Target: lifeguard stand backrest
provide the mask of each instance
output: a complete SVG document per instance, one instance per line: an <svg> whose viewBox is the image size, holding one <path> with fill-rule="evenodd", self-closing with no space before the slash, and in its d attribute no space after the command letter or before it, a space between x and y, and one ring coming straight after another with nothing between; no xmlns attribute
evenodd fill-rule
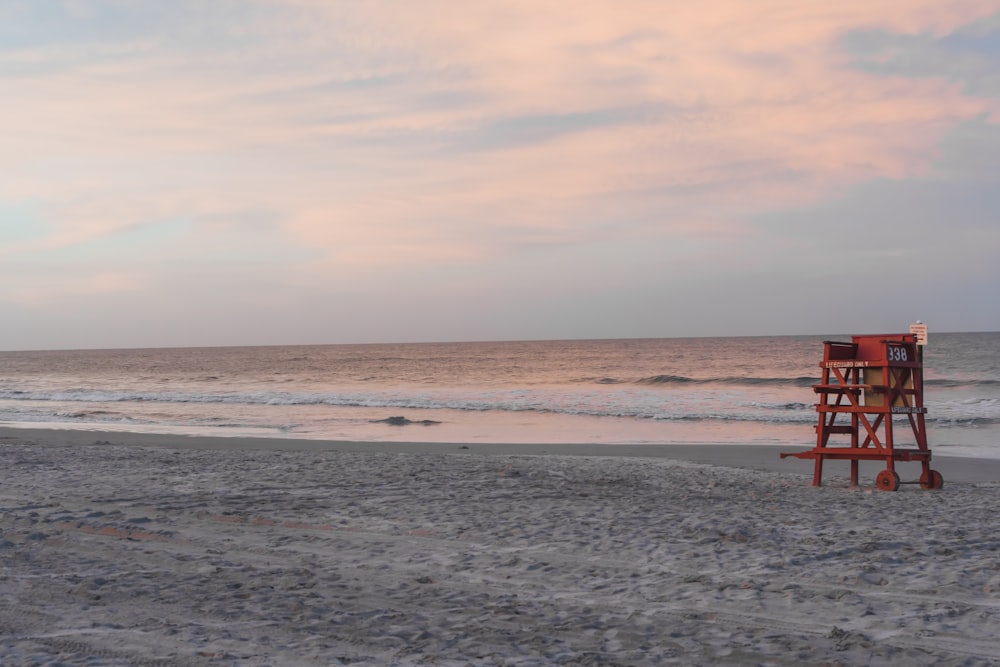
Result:
<svg viewBox="0 0 1000 667"><path fill-rule="evenodd" d="M916 348L916 338L914 334L904 333L906 334L884 334L858 335L852 336L852 340L857 346L857 359L872 362L873 366L895 365L897 363L913 363L917 361Z"/></svg>
<svg viewBox="0 0 1000 667"><path fill-rule="evenodd" d="M904 367L900 372L902 376L896 376L906 389L913 389L912 369L919 366L919 360L916 349L916 335L908 334L880 334L851 336L857 347L857 360L869 362L871 367L864 369L863 374L864 383L873 387L865 391L863 400L864 406L879 407L886 404L885 387L889 380L886 367ZM897 394L893 400L892 405L898 407L910 405L902 396Z"/></svg>
<svg viewBox="0 0 1000 667"><path fill-rule="evenodd" d="M852 360L856 358L858 344L834 341L824 341L824 356L823 361Z"/></svg>

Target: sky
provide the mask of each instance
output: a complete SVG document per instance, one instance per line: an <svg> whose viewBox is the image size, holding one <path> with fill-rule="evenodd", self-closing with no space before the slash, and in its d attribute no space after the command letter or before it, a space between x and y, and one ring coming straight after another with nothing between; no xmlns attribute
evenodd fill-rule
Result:
<svg viewBox="0 0 1000 667"><path fill-rule="evenodd" d="M236 345L901 332L919 318L933 331L1000 331L1000 0L616 0L475 0L170 0L0 0L0 350Z"/></svg>

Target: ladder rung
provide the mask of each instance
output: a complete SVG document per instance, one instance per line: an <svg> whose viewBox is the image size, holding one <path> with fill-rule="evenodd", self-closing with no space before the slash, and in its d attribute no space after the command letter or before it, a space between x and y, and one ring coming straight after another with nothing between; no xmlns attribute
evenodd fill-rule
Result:
<svg viewBox="0 0 1000 667"><path fill-rule="evenodd" d="M858 384L846 385L824 385L813 385L812 387L815 393L843 393L849 391L861 391L872 387L869 385L862 385Z"/></svg>
<svg viewBox="0 0 1000 667"><path fill-rule="evenodd" d="M815 425L814 430L818 431L822 428L826 433L833 434L852 434L854 430L853 426L843 425L829 425L824 428L822 425Z"/></svg>

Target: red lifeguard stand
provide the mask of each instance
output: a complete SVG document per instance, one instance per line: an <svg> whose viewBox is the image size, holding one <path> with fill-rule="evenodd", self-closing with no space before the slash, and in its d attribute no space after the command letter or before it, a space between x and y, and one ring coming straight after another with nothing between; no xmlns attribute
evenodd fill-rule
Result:
<svg viewBox="0 0 1000 667"><path fill-rule="evenodd" d="M884 460L887 467L876 476L876 488L889 491L897 490L901 482L894 465L901 461L918 461L923 469L918 483L925 489L940 489L944 482L939 472L930 468L931 452L928 448L924 417L922 348L917 343L917 334L852 335L852 343L824 341L824 356L819 365L822 370L822 382L812 386L818 397L816 408L818 415L816 447L803 452L781 453L781 459L789 456L815 460L813 486L821 486L823 461L829 459L850 461L850 480L852 487L858 484L859 460ZM907 421L916 443L902 447L897 446L897 434L894 429L894 420ZM831 443L831 436L848 436L849 443Z"/></svg>

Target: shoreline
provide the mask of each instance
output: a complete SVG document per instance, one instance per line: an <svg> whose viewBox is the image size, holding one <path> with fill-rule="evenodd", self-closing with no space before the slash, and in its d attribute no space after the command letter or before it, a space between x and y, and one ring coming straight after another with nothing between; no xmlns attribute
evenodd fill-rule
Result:
<svg viewBox="0 0 1000 667"><path fill-rule="evenodd" d="M492 455L501 456L568 456L666 459L714 466L812 476L813 461L792 458L780 459L779 453L808 450L808 446L745 444L624 444L478 443L324 440L243 436L185 435L116 431L19 427L0 425L0 445L7 442L30 442L38 445L73 446L110 445L198 450L222 450L324 452ZM977 483L1000 482L1000 459L937 455L932 447L932 467L942 473L945 483ZM847 461L827 461L824 466L824 483L845 479L849 476ZM885 467L882 463L861 461L861 486L871 486L876 473ZM904 480L919 476L919 464L902 462L897 470Z"/></svg>

